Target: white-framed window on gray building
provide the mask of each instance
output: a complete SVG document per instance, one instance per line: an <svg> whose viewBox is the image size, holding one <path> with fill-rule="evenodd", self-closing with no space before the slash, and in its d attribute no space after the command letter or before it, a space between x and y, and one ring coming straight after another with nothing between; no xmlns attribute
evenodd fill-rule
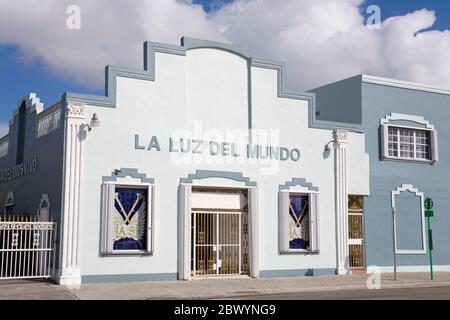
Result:
<svg viewBox="0 0 450 320"><path fill-rule="evenodd" d="M419 191L417 188L409 184L402 184L401 186L391 191L391 206L395 213L393 222L395 250L396 254L427 254L426 237L426 229L424 209L424 193Z"/></svg>
<svg viewBox="0 0 450 320"><path fill-rule="evenodd" d="M307 252L319 252L319 194L317 188L311 187L310 188L299 185L295 186L291 185L280 186L279 197L279 238L280 252L284 253Z"/></svg>
<svg viewBox="0 0 450 320"><path fill-rule="evenodd" d="M102 230L101 253L105 255L124 254L143 254L153 252L153 233L154 199L154 184L142 181L147 179L128 177L118 177L115 181L104 181L102 188Z"/></svg>
<svg viewBox="0 0 450 320"><path fill-rule="evenodd" d="M400 160L433 163L438 161L438 156L437 133L433 125L432 125L422 117L394 113L381 120L382 148L382 155L383 159L392 160Z"/></svg>
<svg viewBox="0 0 450 320"><path fill-rule="evenodd" d="M38 216L40 221L49 221L50 215L50 200L48 194L43 194L40 201L38 209Z"/></svg>
<svg viewBox="0 0 450 320"><path fill-rule="evenodd" d="M5 214L11 214L13 213L13 209L15 205L15 196L14 192L8 192L5 202L4 211Z"/></svg>
<svg viewBox="0 0 450 320"><path fill-rule="evenodd" d="M22 164L24 161L25 148L26 138L26 128L27 124L26 123L27 117L26 113L27 113L25 100L21 105L18 112L18 125L17 142L16 163L18 165Z"/></svg>

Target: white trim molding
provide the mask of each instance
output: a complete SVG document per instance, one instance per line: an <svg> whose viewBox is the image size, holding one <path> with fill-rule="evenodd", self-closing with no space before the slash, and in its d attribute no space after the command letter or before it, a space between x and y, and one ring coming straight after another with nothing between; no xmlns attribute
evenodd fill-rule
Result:
<svg viewBox="0 0 450 320"><path fill-rule="evenodd" d="M420 191L412 185L408 184L403 184L395 190L391 190L391 205L395 213L394 216L394 233L395 253L400 255L415 254L427 254L426 237L426 228L424 210L424 193ZM398 249L397 244L397 233L396 212L396 208L395 197L403 192L410 192L415 194L415 196L420 198L421 217L422 231L422 249L416 250L406 250Z"/></svg>
<svg viewBox="0 0 450 320"><path fill-rule="evenodd" d="M336 272L338 275L351 274L349 263L348 232L348 177L347 158L348 136L348 132L339 130L335 130L333 133L334 161L335 173L335 199L336 221L336 239L337 261L337 268Z"/></svg>
<svg viewBox="0 0 450 320"><path fill-rule="evenodd" d="M362 75L362 82L367 83L381 85L394 87L419 91L449 95L450 95L450 90L436 87L429 85L393 79L378 77L367 75Z"/></svg>
<svg viewBox="0 0 450 320"><path fill-rule="evenodd" d="M380 124L389 124L391 120L392 121L409 121L424 125L427 129L434 130L434 126L428 121L426 120L421 116L412 115L396 113L390 113L392 114L386 116L385 118L381 118L380 120Z"/></svg>

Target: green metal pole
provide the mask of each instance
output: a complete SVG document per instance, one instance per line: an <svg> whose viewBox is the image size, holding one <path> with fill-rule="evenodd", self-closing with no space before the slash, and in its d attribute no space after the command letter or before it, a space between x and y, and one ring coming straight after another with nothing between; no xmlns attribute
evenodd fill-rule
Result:
<svg viewBox="0 0 450 320"><path fill-rule="evenodd" d="M432 244L431 229L430 220L430 216L427 217L428 233L428 238L429 254L430 268L431 276L431 280L434 280L433 269L432 252L433 248Z"/></svg>

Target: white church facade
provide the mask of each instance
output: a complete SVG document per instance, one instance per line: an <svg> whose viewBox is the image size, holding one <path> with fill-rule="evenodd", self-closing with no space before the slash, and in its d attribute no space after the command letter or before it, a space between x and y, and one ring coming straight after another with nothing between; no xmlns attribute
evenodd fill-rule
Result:
<svg viewBox="0 0 450 320"><path fill-rule="evenodd" d="M345 274L350 272L348 224L348 198L369 196L369 157L366 153L364 133L356 126L344 123L316 120L315 94L286 91L283 81L283 64L256 59L239 47L184 37L180 46L146 42L144 53L144 71L107 67L106 96L65 93L60 101L46 109L33 93L20 100L11 120L9 135L0 140L0 199L6 199L4 215L25 213L51 216L57 223L53 277L58 283L72 285L91 282L109 281L168 280L219 277L268 277L298 275Z"/></svg>

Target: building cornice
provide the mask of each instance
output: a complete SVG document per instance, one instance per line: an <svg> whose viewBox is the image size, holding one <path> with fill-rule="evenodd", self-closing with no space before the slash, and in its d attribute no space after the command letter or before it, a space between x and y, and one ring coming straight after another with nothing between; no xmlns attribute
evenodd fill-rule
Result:
<svg viewBox="0 0 450 320"><path fill-rule="evenodd" d="M209 48L226 51L232 54L235 54L245 59L250 67L265 68L277 71L277 94L278 98L283 98L307 101L309 108L309 127L314 128L327 129L331 130L336 129L344 129L359 132L363 130L361 126L349 123L325 121L316 119L316 107L315 94L307 92L302 92L290 91L285 88L284 81L284 63L263 59L255 58L246 50L236 45L186 37L182 37L180 46L173 45L148 41L144 43L144 70L136 70L114 66L107 66L105 70L106 74L105 92L104 96L66 92L61 99L67 103L81 103L94 106L116 108L116 83L117 77L121 77L137 79L149 81L155 81L155 54L158 53L186 56L187 51L191 50Z"/></svg>
<svg viewBox="0 0 450 320"><path fill-rule="evenodd" d="M446 95L450 95L450 89L446 89L424 84L418 83L399 80L387 78L373 76L367 75L362 75L362 82L365 83L380 85L393 87L406 89L419 91L426 92L441 94Z"/></svg>
<svg viewBox="0 0 450 320"><path fill-rule="evenodd" d="M21 107L23 102L24 104L25 102L26 108L30 113L36 112L38 114L44 110L44 105L37 96L36 93L30 92L23 97L18 101L14 110L12 116L9 121L9 126L10 126L14 125L16 117L18 116L20 107Z"/></svg>

